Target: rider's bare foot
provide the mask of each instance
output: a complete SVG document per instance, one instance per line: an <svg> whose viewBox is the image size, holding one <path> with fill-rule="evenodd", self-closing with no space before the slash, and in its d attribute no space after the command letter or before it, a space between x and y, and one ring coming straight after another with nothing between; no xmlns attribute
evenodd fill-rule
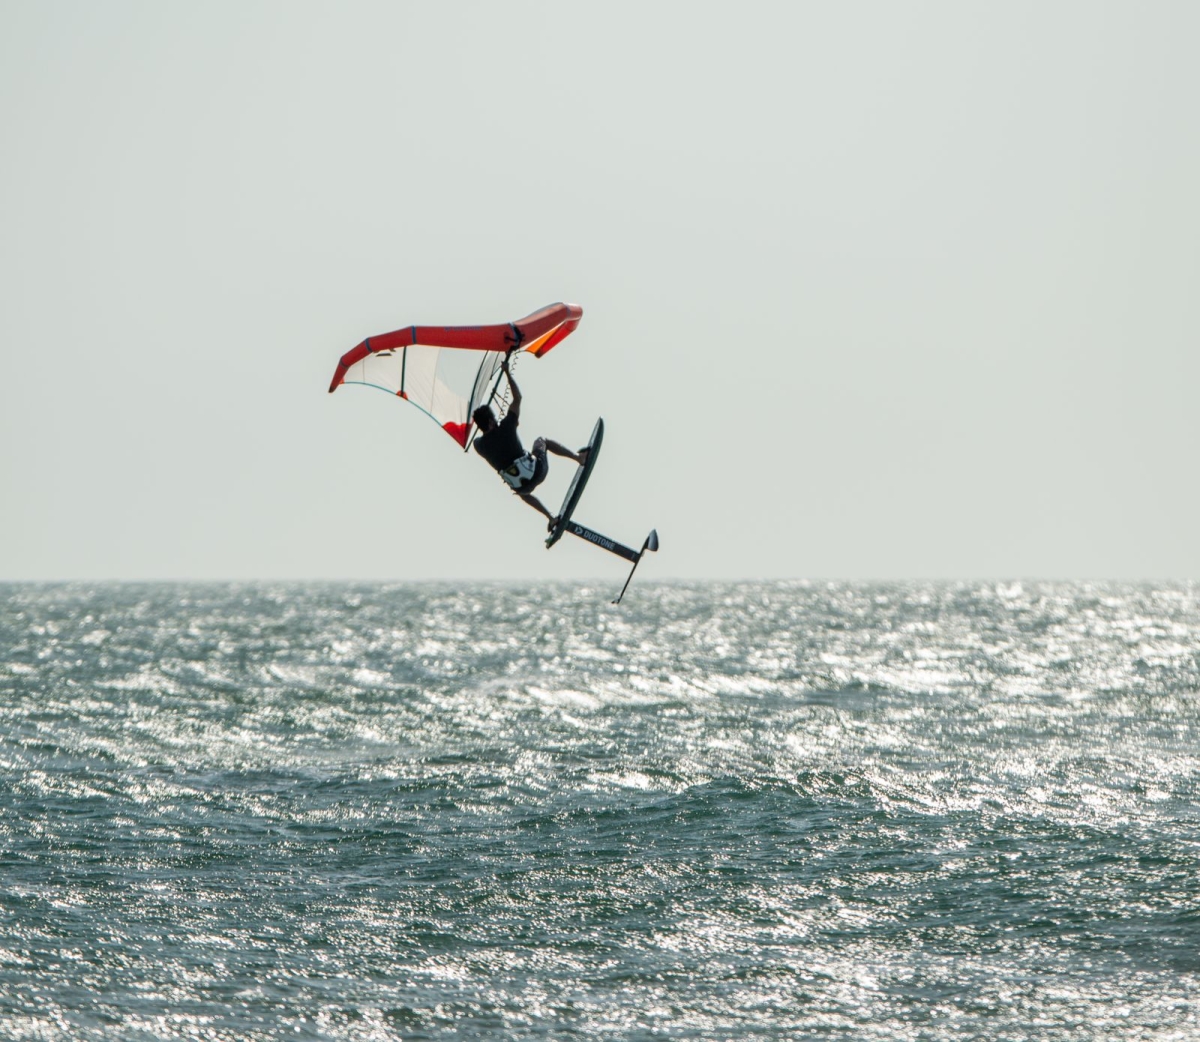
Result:
<svg viewBox="0 0 1200 1042"><path fill-rule="evenodd" d="M558 523L559 521L559 516L555 516L550 518L547 526L547 530L552 532Z"/></svg>
<svg viewBox="0 0 1200 1042"><path fill-rule="evenodd" d="M590 451L590 447L584 447L577 451L578 462L581 467L586 464Z"/></svg>

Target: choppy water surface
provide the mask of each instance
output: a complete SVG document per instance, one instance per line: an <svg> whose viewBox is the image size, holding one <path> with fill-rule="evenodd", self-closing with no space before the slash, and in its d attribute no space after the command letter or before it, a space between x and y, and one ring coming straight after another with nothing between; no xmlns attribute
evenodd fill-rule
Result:
<svg viewBox="0 0 1200 1042"><path fill-rule="evenodd" d="M1200 1037L1200 591L1193 587L752 584L638 585L619 609L607 604L612 590L582 586L158 585L0 586L0 1038L407 1039L466 1038L1188 1039Z"/></svg>

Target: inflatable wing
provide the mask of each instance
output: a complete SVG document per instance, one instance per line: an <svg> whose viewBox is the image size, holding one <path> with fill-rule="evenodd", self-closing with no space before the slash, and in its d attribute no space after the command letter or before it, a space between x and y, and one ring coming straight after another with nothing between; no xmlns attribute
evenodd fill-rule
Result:
<svg viewBox="0 0 1200 1042"><path fill-rule="evenodd" d="M576 328L582 317L582 307L557 302L518 321L490 326L413 326L367 338L341 357L329 388L330 394L345 382L377 387L418 407L436 421L464 450L469 446L474 427L471 416L477 406L491 401L499 380L501 362L510 351L522 351L541 358Z"/></svg>

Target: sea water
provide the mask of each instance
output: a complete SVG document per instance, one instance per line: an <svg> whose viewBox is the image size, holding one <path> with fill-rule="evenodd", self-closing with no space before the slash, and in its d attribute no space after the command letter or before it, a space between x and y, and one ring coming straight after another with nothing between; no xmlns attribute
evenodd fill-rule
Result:
<svg viewBox="0 0 1200 1042"><path fill-rule="evenodd" d="M654 584L638 580L619 608L606 585L274 585L0 585L0 1038L19 1039L1200 1039L1200 587L1082 584Z"/></svg>

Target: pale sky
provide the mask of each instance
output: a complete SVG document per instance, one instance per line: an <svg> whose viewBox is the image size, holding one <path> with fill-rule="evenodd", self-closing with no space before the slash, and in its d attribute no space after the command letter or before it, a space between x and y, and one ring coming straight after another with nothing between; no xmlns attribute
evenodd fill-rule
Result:
<svg viewBox="0 0 1200 1042"><path fill-rule="evenodd" d="M542 520L415 409L367 387L325 392L339 356L364 337L410 324L503 323L561 299L585 308L579 330L543 359L521 362L522 432L581 445L601 414L606 444L576 519L635 547L656 526L663 549L641 565L643 578L1200 578L1200 359L1200 4L1189 2L568 3L0 2L0 579L623 578L625 564L569 536L547 553ZM544 499L556 506L571 472L554 460Z"/></svg>

